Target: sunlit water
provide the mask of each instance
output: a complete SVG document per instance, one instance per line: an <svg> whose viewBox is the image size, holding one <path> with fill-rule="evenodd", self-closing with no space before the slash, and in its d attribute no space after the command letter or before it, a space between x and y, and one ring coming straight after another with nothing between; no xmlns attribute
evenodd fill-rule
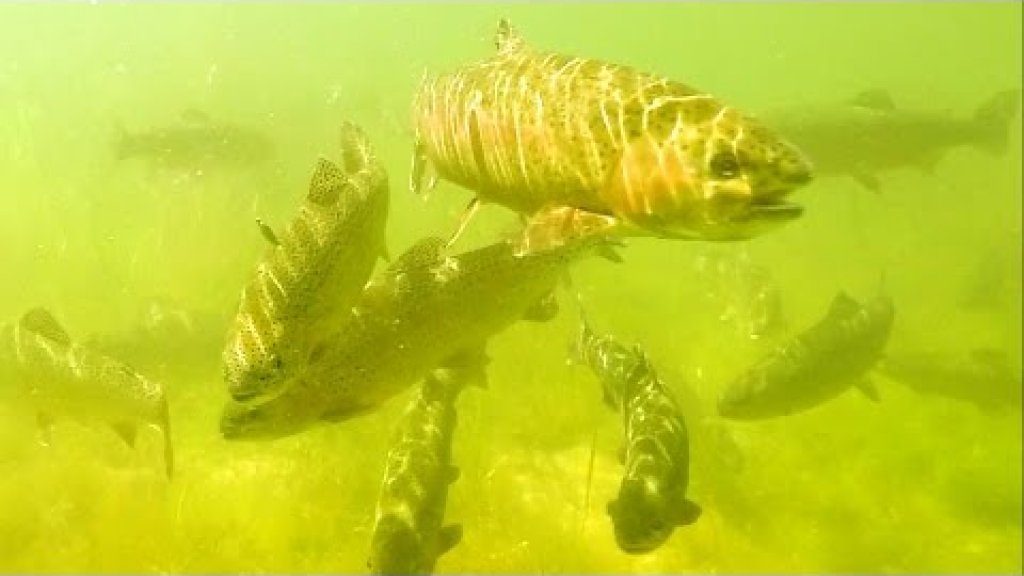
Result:
<svg viewBox="0 0 1024 576"><path fill-rule="evenodd" d="M866 89L886 88L901 108L947 111L950 118L966 117L992 93L1021 85L1021 7L1018 3L537 5L165 4L141 5L3 5L0 19L0 321L12 322L33 305L50 308L76 339L120 336L124 359L165 386L170 399L178 472L171 483L162 476L158 435L145 433L133 452L108 430L59 421L50 447L39 444L34 415L6 385L0 395L0 571L363 571L388 441L408 393L365 416L273 442L226 442L216 425L225 395L218 355L241 290L264 246L254 218L282 227L293 215L318 154L335 156L338 124L346 118L365 127L392 175L389 246L393 255L421 236L451 232L470 193L444 182L425 202L405 190L412 133L407 121L410 98L423 70L447 70L490 53L496 20L505 15L538 47L625 63L690 83L754 113L796 102L839 103ZM464 541L438 562L438 572L802 571L1021 572L1021 409L989 412L955 400L920 394L875 374L882 401L874 404L854 390L806 414L762 422L733 423L715 417L716 394L773 343L748 338L725 310L740 293L708 275L707 261L752 262L769 271L780 291L790 334L817 321L839 289L866 298L883 284L898 309L889 348L957 352L982 347L1003 349L1017 375L1021 365L1021 147L1019 115L1013 120L1007 154L993 157L970 147L952 150L929 173L913 168L881 173L882 193L873 195L851 179L820 179L796 195L806 214L787 227L747 243L725 244L631 241L622 264L587 259L574 268L573 283L597 328L641 344L686 406L692 432L691 496L705 512L655 553L632 557L617 550L605 506L618 490L620 419L601 404L599 387L587 369L566 363L577 320L574 297L561 288L562 313L550 323L519 323L490 342L489 389L471 389L461 396L454 457L463 473L451 489L447 518L464 525ZM188 109L251 127L273 140L273 161L196 171L155 168L114 154L116 135L174 124ZM154 300L187 312L193 325L185 338L132 346L133 335ZM479 245L516 225L509 211L488 206L462 241ZM981 273L985 287L982 305L958 305L961 293Z"/></svg>

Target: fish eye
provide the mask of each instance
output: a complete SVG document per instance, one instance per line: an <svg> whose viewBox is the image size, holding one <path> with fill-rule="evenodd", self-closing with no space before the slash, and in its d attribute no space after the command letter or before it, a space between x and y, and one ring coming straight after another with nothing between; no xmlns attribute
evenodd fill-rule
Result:
<svg viewBox="0 0 1024 576"><path fill-rule="evenodd" d="M721 151L714 154L710 160L709 167L713 176L724 179L733 178L739 175L740 169L739 162L735 154L730 151Z"/></svg>

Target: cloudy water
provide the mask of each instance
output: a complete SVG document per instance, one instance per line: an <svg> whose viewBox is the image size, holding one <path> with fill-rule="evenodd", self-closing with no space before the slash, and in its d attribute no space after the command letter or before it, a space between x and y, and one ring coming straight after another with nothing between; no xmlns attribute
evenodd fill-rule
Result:
<svg viewBox="0 0 1024 576"><path fill-rule="evenodd" d="M0 572L366 572L373 540L375 557L424 555L438 572L1022 572L1021 293L1021 3L604 3L600 4L108 3L0 4L0 449ZM530 280L509 272L518 260L442 260L426 274L384 271L422 237L453 235L475 191L444 175L425 196L408 190L415 138L413 98L425 73L432 78L493 57L501 18L507 18L528 49L621 64L690 85L751 116L810 160L815 178L784 196L803 212L736 241L628 236L610 253L567 255L571 282L551 264L524 264ZM303 337L283 343L296 356L269 357L271 369L317 375L260 391L289 399L273 434L251 436L221 424L227 407L265 401L229 395L224 358L242 295L264 257L296 246L295 217L337 201L336 168L353 199L353 147L339 136L346 121L361 128L390 184L385 248L358 309L294 323ZM443 453L406 456L424 464L391 483L389 497L409 512L424 485L447 495L428 501L435 518L406 518L419 546L387 535L377 517L382 483L398 471L396 446L409 430L436 433L450 425L451 436L400 445ZM659 412L642 402L604 401L606 386L628 391L642 374L656 376L686 425L689 461L666 423L653 443L636 439ZM648 362L602 378L578 351L581 304L594 331L643 352ZM486 201L448 252L457 255L519 233L521 218L509 207ZM701 180L707 174L670 169L653 132L613 146L611 161ZM551 89L529 105L607 127L610 107ZM476 382L485 371L487 384L423 402L454 402L455 423L419 421L450 412L420 407L421 382ZM668 538L626 552L617 534L626 507L641 524L658 518ZM483 109L468 114L467 162L483 160L517 137L518 123L481 147ZM648 459L689 471L684 500L699 505L699 517L683 516L678 476L645 472L621 460ZM348 279L326 259L309 261L308 278ZM565 139L576 171L599 148ZM756 181L757 159L741 155L737 185ZM632 478L648 488L645 504L619 495ZM426 377L440 364L470 369L452 378ZM288 295L331 300L330 284ZM162 432L170 432L174 467L167 468ZM314 425L297 425L298 412L313 414ZM600 181L596 191L633 189ZM451 301L446 277L463 292Z"/></svg>

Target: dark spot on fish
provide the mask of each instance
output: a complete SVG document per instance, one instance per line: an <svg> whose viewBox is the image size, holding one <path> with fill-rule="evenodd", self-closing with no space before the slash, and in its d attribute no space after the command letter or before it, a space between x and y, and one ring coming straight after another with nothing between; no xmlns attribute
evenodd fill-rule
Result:
<svg viewBox="0 0 1024 576"><path fill-rule="evenodd" d="M639 137L643 135L643 117L645 108L642 102L635 99L624 104L622 111L622 121L627 138L631 140Z"/></svg>

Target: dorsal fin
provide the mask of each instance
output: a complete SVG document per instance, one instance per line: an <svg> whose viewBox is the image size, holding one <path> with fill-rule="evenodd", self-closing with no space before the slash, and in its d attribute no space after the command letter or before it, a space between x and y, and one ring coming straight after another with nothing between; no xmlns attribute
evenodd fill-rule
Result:
<svg viewBox="0 0 1024 576"><path fill-rule="evenodd" d="M271 227L264 222L260 218L256 218L257 225L262 236L271 244L278 247L281 243Z"/></svg>
<svg viewBox="0 0 1024 576"><path fill-rule="evenodd" d="M857 312L862 308L860 304L848 294L844 291L840 291L834 298L829 309L828 315L846 316Z"/></svg>
<svg viewBox="0 0 1024 576"><path fill-rule="evenodd" d="M340 130L341 156L345 171L349 174L362 170L369 164L371 153L365 134L359 126L347 121L342 123Z"/></svg>
<svg viewBox="0 0 1024 576"><path fill-rule="evenodd" d="M20 326L25 329L65 345L70 345L71 341L69 336L65 330L49 311L43 308L39 307L30 310L23 315L20 321Z"/></svg>
<svg viewBox="0 0 1024 576"><path fill-rule="evenodd" d="M345 181L345 175L339 166L323 157L318 159L316 167L312 176L307 197L308 201L323 206L330 206L337 200Z"/></svg>
<svg viewBox="0 0 1024 576"><path fill-rule="evenodd" d="M383 283L388 284L395 282L405 282L411 277L417 277L439 263L442 259L442 254L446 243L441 237L427 237L419 240L395 259L382 275Z"/></svg>
<svg viewBox="0 0 1024 576"><path fill-rule="evenodd" d="M862 92L856 95L851 101L853 105L864 108L881 111L891 111L895 109L894 103L890 94L885 89L870 89Z"/></svg>
<svg viewBox="0 0 1024 576"><path fill-rule="evenodd" d="M521 49L525 46L525 42L512 26L507 18L503 18L499 20L497 28L495 40L496 48L500 54L513 52Z"/></svg>

